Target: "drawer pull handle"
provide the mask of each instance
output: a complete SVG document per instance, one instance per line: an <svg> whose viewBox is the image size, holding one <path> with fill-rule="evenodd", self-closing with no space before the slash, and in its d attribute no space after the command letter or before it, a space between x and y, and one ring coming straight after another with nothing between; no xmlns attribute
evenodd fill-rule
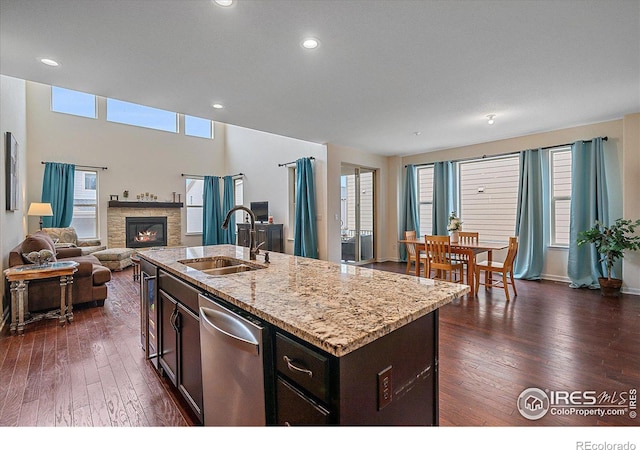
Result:
<svg viewBox="0 0 640 450"><path fill-rule="evenodd" d="M293 360L287 356L285 355L283 358L284 360L287 364L288 368L292 371L296 371L308 374L310 378L313 376L313 372L310 370L298 367L293 364Z"/></svg>

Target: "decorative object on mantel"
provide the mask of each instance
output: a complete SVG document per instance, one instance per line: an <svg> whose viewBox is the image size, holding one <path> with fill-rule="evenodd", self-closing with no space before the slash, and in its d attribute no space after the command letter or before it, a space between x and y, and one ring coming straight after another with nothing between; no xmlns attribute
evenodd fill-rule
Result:
<svg viewBox="0 0 640 450"><path fill-rule="evenodd" d="M139 201L147 201L145 202L153 201L157 201L158 199L157 195L147 192L136 195L136 199Z"/></svg>
<svg viewBox="0 0 640 450"><path fill-rule="evenodd" d="M459 233L462 229L462 222L458 216L457 218L456 212L452 211L449 216L449 223L446 229L451 232L451 243L458 243L459 239Z"/></svg>
<svg viewBox="0 0 640 450"><path fill-rule="evenodd" d="M119 196L117 195L110 195L110 200L113 201L117 201L119 200Z"/></svg>
<svg viewBox="0 0 640 450"><path fill-rule="evenodd" d="M129 196L129 192L128 190L124 190L123 193L123 198L127 199Z"/></svg>
<svg viewBox="0 0 640 450"><path fill-rule="evenodd" d="M145 201L117 201L113 200L108 203L109 208L179 208L183 207L183 203L179 202L174 202L166 201L168 202L155 201L151 202Z"/></svg>
<svg viewBox="0 0 640 450"><path fill-rule="evenodd" d="M36 265L36 269L45 266L51 259L54 255L53 252L47 249L43 249L39 251L33 251L27 254L23 254L23 257L30 262Z"/></svg>

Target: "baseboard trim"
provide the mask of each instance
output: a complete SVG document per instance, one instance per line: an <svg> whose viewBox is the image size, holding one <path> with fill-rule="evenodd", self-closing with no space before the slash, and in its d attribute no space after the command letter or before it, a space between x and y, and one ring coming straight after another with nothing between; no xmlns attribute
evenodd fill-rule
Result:
<svg viewBox="0 0 640 450"><path fill-rule="evenodd" d="M541 278L545 280L559 282L568 283L566 284L570 283L570 279L567 277L560 276L548 274L541 274Z"/></svg>

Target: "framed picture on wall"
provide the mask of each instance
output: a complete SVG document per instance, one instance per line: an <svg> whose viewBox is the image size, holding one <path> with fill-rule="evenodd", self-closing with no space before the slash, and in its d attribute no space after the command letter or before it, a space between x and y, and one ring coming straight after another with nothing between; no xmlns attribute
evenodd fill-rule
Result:
<svg viewBox="0 0 640 450"><path fill-rule="evenodd" d="M18 201L19 199L19 183L18 177L19 173L18 166L18 144L12 133L6 131L6 141L5 145L6 151L6 156L5 160L6 168L6 210L13 211L19 209Z"/></svg>

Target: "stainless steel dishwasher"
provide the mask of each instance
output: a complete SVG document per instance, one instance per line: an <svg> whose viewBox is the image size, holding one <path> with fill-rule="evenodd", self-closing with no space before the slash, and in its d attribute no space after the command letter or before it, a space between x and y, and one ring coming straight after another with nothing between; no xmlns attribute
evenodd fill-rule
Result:
<svg viewBox="0 0 640 450"><path fill-rule="evenodd" d="M247 317L212 299L199 295L204 422L205 426L258 426L266 424L264 356L263 342L268 331L267 326L252 318Z"/></svg>

